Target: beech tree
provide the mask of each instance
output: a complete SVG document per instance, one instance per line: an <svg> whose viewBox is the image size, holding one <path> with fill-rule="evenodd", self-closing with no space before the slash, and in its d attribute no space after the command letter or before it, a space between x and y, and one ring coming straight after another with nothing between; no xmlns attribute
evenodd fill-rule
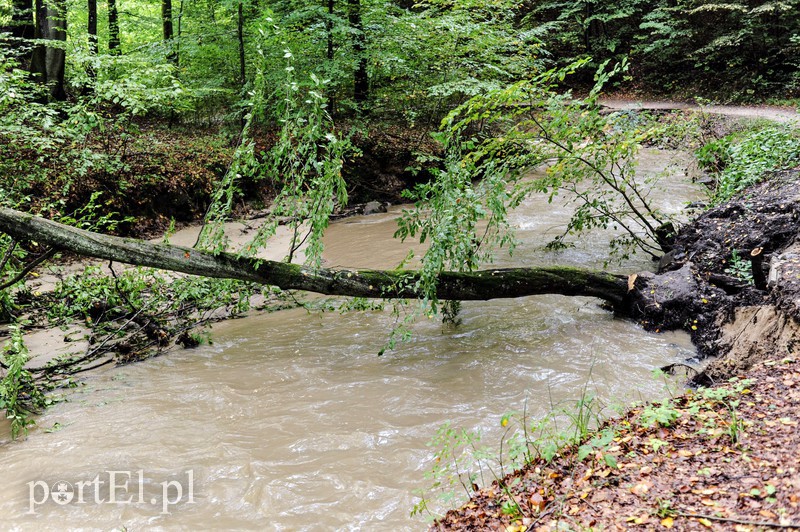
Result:
<svg viewBox="0 0 800 532"><path fill-rule="evenodd" d="M108 0L108 33L109 31L108 48L109 54L114 55L118 55L121 53L120 46L120 34L118 14L117 0Z"/></svg>
<svg viewBox="0 0 800 532"><path fill-rule="evenodd" d="M369 83L367 67L366 46L366 39L364 31L361 10L361 4L360 0L348 0L348 16L353 36L353 51L355 63L355 67L353 77L353 95L355 103L362 107L369 97Z"/></svg>
<svg viewBox="0 0 800 532"><path fill-rule="evenodd" d="M65 81L65 74L66 56L65 43L67 35L66 4L65 0L51 0L45 3L44 0L35 0L36 25L34 35L34 39L42 39L46 41L56 41L51 44L39 44L34 48L29 69L40 83L48 85L50 96L58 101L66 98Z"/></svg>
<svg viewBox="0 0 800 532"><path fill-rule="evenodd" d="M167 59L172 63L177 65L179 57L176 48L175 50L173 20L173 11L172 0L161 0L161 9L162 27L163 43L167 50Z"/></svg>
<svg viewBox="0 0 800 532"><path fill-rule="evenodd" d="M98 50L97 17L98 17L97 8L97 0L87 0L87 29L89 49L91 55L96 55Z"/></svg>

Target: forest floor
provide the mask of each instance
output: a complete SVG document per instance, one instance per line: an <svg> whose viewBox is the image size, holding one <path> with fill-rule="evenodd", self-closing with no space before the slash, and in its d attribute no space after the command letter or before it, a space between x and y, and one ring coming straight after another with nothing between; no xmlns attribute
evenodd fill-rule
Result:
<svg viewBox="0 0 800 532"><path fill-rule="evenodd" d="M800 359L777 357L760 363L743 375L722 386L690 392L671 401L632 409L627 414L600 427L598 435L609 434L606 443L594 446L587 457L580 460L578 446L567 447L549 463L541 459L501 480L507 491L497 483L476 493L465 507L451 511L432 528L439 530L618 530L638 527L642 529L711 530L749 531L776 528L800 528Z"/></svg>

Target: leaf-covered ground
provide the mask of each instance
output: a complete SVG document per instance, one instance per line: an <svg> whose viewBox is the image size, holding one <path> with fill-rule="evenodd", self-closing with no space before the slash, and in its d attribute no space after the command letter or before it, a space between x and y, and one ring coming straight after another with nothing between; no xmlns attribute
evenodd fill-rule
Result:
<svg viewBox="0 0 800 532"><path fill-rule="evenodd" d="M638 407L600 429L613 430L613 440L580 461L577 447L567 448L550 463L539 460L504 479L519 511L510 510L508 494L496 483L480 491L462 509L452 510L432 527L436 530L617 530L635 528L646 530L729 530L742 531L787 528L800 529L800 357L782 354L758 364L747 374L721 386L687 393L665 404Z"/></svg>

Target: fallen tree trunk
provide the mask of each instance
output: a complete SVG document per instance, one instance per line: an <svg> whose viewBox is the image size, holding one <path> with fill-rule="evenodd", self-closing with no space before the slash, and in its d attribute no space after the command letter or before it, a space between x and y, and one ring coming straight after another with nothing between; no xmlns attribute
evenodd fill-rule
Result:
<svg viewBox="0 0 800 532"><path fill-rule="evenodd" d="M181 246L157 244L135 239L110 236L87 231L7 208L0 208L0 230L18 240L31 240L84 256L208 277L234 279L276 286L282 289L297 289L328 295L375 298L419 298L424 296L419 289L420 272L415 270L315 269L289 263L246 258L228 253L215 254ZM495 269L464 273L444 271L438 278L437 297L443 300L484 300L546 294L596 297L611 303L615 309L623 309L628 290L627 277L600 271L568 267L518 268Z"/></svg>
<svg viewBox="0 0 800 532"><path fill-rule="evenodd" d="M565 267L494 269L468 273L444 272L438 277L437 298L444 300L483 300L543 294L596 297L611 303L617 313L634 318L645 328L654 332L679 329L689 332L700 356L722 355L693 380L701 384L722 380L770 353L798 353L797 332L800 326L800 172L792 170L778 173L707 212L678 231L672 251L663 258L659 274L643 272L628 277L584 269ZM65 249L80 255L210 277L234 279L323 294L375 298L417 298L426 296L419 290L420 272L415 270L313 269L294 264L249 259L226 253L216 254L187 248L89 232L10 209L0 208L0 231L20 241L32 240L49 245L52 249ZM733 279L731 265L756 249L761 260L749 266L763 270L752 274L765 276L769 264L767 286L761 289ZM752 327L758 321L764 328Z"/></svg>

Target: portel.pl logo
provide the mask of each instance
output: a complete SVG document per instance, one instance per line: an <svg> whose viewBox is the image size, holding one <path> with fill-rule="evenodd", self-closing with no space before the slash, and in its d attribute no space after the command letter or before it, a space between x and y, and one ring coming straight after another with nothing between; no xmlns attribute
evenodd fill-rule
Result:
<svg viewBox="0 0 800 532"><path fill-rule="evenodd" d="M194 470L184 471L179 477L160 482L146 481L144 469L134 471L107 471L97 474L93 479L70 482L63 480L52 482L37 480L28 482L29 493L28 514L36 514L38 507L52 501L55 505L128 504L149 505L159 508L161 514L170 514L173 506L183 503L188 504L194 503Z"/></svg>

